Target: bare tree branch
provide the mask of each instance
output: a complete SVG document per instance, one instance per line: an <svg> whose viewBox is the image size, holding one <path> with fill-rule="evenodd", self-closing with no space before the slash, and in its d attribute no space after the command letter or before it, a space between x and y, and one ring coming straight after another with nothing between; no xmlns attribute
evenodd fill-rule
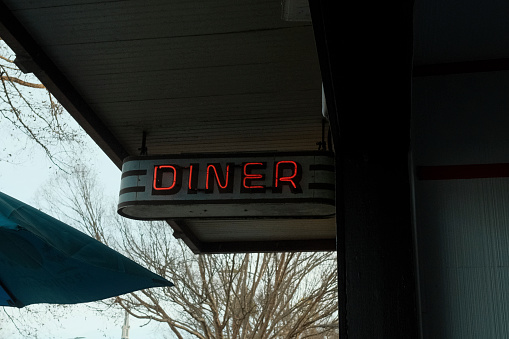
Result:
<svg viewBox="0 0 509 339"><path fill-rule="evenodd" d="M170 227L164 222L137 222L122 218L115 218L112 228L108 230L103 222L105 211L92 172L80 165L77 173L67 176L60 176L60 180L67 180L65 185L50 185L46 187L65 187L56 198L72 213L76 215L70 218L102 242L106 242L109 234L114 234L117 240L108 243L140 264L174 282L175 287L144 290L119 297L114 301L134 317L166 323L169 331L179 338L189 336L201 339L248 339L283 338L337 338L337 275L336 260L333 253L266 253L195 255L181 242L172 237Z"/></svg>
<svg viewBox="0 0 509 339"><path fill-rule="evenodd" d="M0 55L0 59L4 60L5 61L10 63L14 63L14 60L12 60ZM2 40L0 37L0 41Z"/></svg>
<svg viewBox="0 0 509 339"><path fill-rule="evenodd" d="M3 81L13 82L21 85L27 87L43 89L47 88L44 85L40 84L31 83L26 81L24 81L18 78L7 76L9 75L1 75L0 78ZM1 57L0 55L0 57L0 58L5 59Z"/></svg>
<svg viewBox="0 0 509 339"><path fill-rule="evenodd" d="M33 74L23 74L16 66L13 60L15 55L0 38L0 125L4 131L8 128L11 138L26 141L20 144L28 145L32 144L42 148L48 158L57 168L65 170L70 165L66 158L68 150L81 144L82 139L77 127L71 127L72 118L65 114L62 107L52 96ZM1 151L19 155L27 146L16 146L12 142ZM5 158L0 152L0 158L3 162Z"/></svg>

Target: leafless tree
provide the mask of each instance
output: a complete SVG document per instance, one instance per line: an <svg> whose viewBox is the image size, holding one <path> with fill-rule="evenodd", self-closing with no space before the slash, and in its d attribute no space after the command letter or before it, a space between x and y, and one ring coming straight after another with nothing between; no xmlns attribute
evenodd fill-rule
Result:
<svg viewBox="0 0 509 339"><path fill-rule="evenodd" d="M64 154L69 147L81 141L80 134L77 127L72 127L69 114L64 114L63 108L38 80L33 74L25 74L14 64L15 56L0 37L0 125L3 131L10 131L10 138L22 140L21 144L26 140L42 148L48 158L57 166L61 167L66 164ZM2 160L13 159L24 146L13 149L14 143L10 143L8 148L3 144L1 150Z"/></svg>
<svg viewBox="0 0 509 339"><path fill-rule="evenodd" d="M251 338L261 339L278 338L337 338L337 271L335 255L327 252L309 253L266 253L195 255L184 244L173 237L170 226L164 222L138 222L118 217L108 219L113 229L106 229L104 204L99 191L99 197L93 173L79 166L77 171L68 176L58 176L66 183L57 185L51 184L46 187L61 187L59 192L45 190L53 206L60 206L60 217L68 216L68 222L77 226L97 239L106 243L153 271L175 283L175 287L144 290L118 297L111 301L126 309L131 316L167 324L170 332L178 338L219 338L224 339Z"/></svg>

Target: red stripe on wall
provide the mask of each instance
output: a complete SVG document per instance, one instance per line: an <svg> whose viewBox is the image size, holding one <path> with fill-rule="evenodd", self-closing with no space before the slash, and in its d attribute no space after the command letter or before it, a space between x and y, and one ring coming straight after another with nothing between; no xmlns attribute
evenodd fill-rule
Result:
<svg viewBox="0 0 509 339"><path fill-rule="evenodd" d="M498 178L509 177L509 163L498 163L496 164L481 164L459 165L437 166L418 166L416 174L419 180L441 180L464 179L489 178Z"/></svg>

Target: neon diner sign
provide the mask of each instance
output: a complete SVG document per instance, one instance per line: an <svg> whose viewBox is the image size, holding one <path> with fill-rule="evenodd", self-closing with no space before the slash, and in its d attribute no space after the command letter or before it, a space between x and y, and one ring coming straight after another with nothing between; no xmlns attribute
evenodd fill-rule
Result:
<svg viewBox="0 0 509 339"><path fill-rule="evenodd" d="M334 214L334 164L332 154L324 152L297 152L293 153L264 153L185 155L167 155L146 157L131 157L124 160L118 210L121 215L137 219L201 218L213 218L222 217L231 218L274 217L279 218L306 217L324 217Z"/></svg>
<svg viewBox="0 0 509 339"><path fill-rule="evenodd" d="M267 189L266 178L264 171L267 167L267 162L245 162L240 165L241 174L240 183L236 188L235 183L235 163L229 162L224 169L221 163L211 163L206 165L206 171L203 171L205 176L205 187L203 189L198 186L200 171L200 163L192 163L185 167L177 165L155 165L153 175L152 194L178 194L183 188L182 180L184 171L188 171L187 180L187 194L196 194L201 190L206 193L213 193L216 188L220 194L225 193L232 193L237 188L242 194L255 193L265 193ZM271 190L274 193L282 193L285 185L289 188L291 193L298 194L303 192L300 183L302 176L302 167L298 162L289 160L275 162L274 166Z"/></svg>

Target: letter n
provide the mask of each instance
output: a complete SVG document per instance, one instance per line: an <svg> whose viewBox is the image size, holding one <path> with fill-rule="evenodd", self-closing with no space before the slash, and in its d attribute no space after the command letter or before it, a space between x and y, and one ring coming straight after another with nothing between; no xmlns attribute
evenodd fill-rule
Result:
<svg viewBox="0 0 509 339"><path fill-rule="evenodd" d="M215 184L217 184L219 194L220 193L233 193L234 175L234 163L227 163L224 171L220 163L212 163L212 164L208 164L206 174L206 193L213 193Z"/></svg>

